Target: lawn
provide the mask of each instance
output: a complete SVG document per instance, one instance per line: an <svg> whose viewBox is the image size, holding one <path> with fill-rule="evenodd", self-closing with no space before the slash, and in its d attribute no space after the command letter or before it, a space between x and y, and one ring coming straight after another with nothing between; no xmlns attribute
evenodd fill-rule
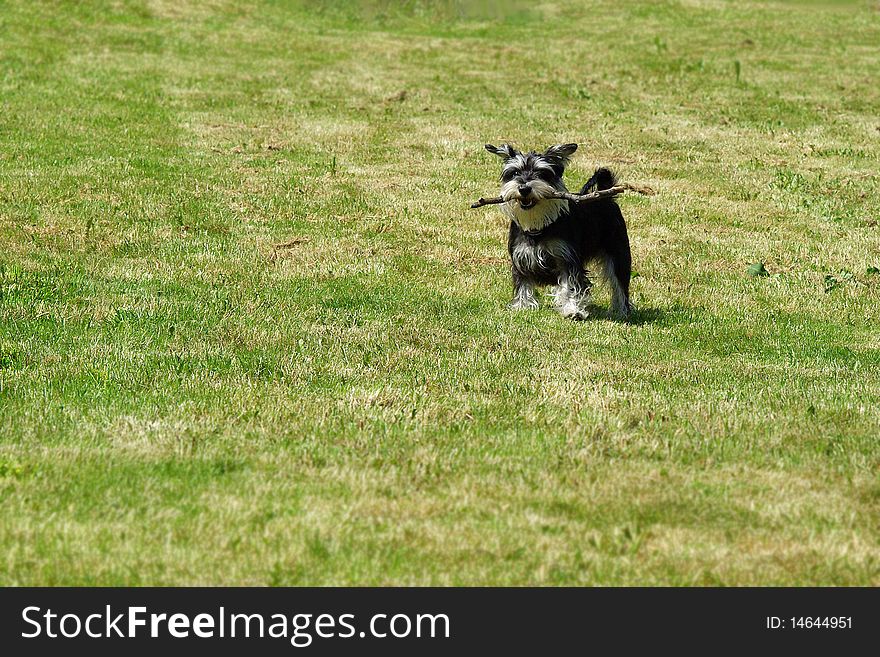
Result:
<svg viewBox="0 0 880 657"><path fill-rule="evenodd" d="M32 2L2 0L0 15L0 585L332 584L475 585L880 585L880 6L875 2L435 2ZM576 188L601 164L659 194L620 198L633 246L635 314L629 324L607 319L608 292L600 291L594 319L575 324L549 309L512 313L505 224L497 208L468 209L470 201L496 192L499 163L482 145L509 141L527 148L579 142L567 179Z"/></svg>

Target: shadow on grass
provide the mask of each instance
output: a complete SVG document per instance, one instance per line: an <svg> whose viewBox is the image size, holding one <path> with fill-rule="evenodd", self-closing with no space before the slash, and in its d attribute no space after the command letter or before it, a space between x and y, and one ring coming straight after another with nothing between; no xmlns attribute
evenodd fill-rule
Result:
<svg viewBox="0 0 880 657"><path fill-rule="evenodd" d="M661 308L653 307L641 307L637 308L633 308L629 318L629 323L638 326L647 324L651 324L659 322L664 323L668 323L666 320L672 317L674 324L676 315L680 318L682 313L673 312L671 315Z"/></svg>
<svg viewBox="0 0 880 657"><path fill-rule="evenodd" d="M674 325L685 324L693 321L696 309L678 306L669 308L649 307L642 307L634 308L625 323L632 325L639 326L653 324ZM595 317L624 323L622 319L608 309L595 309Z"/></svg>

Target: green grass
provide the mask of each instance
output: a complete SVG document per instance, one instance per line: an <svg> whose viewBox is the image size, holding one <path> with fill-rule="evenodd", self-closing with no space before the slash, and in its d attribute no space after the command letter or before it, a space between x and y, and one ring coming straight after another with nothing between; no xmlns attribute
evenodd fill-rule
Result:
<svg viewBox="0 0 880 657"><path fill-rule="evenodd" d="M875 3L670 1L578 3L367 2L217 2L0 3L0 584L698 584L880 584L880 273L880 90L880 16ZM576 140L581 146L566 177L575 187L599 164L660 190L655 198L623 197L634 253L634 321L567 322L550 310L511 313L505 225L496 209L468 210L468 202L495 190L499 164L481 146L508 140L529 148ZM749 276L749 265L761 262L770 276Z"/></svg>

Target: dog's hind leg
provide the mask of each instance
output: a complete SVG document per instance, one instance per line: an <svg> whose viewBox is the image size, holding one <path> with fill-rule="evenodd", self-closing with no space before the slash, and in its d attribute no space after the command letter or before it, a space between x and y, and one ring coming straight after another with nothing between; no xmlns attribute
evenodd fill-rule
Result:
<svg viewBox="0 0 880 657"><path fill-rule="evenodd" d="M625 221L618 206L612 201L605 206L603 222L604 226L601 249L603 253L604 271L606 277L611 288L612 296L611 308L612 314L623 320L628 319L632 309L629 291L631 275L632 258L629 240Z"/></svg>
<svg viewBox="0 0 880 657"><path fill-rule="evenodd" d="M623 320L628 319L632 309L629 292L629 288L631 276L631 258L628 247L606 257L604 261L604 270L605 276L611 288L612 297L611 306L612 313Z"/></svg>

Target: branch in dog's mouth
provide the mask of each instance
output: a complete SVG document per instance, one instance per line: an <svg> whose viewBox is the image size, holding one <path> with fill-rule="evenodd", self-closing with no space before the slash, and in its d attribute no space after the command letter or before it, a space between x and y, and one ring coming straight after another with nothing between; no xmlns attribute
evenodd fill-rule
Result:
<svg viewBox="0 0 880 657"><path fill-rule="evenodd" d="M635 192L644 195L655 195L654 190L649 187L635 185L627 183L623 183L612 187L582 195L565 192L559 192L541 200L552 199L561 199L579 203L592 202L613 197L628 191ZM490 198L482 198L471 204L470 208L478 208L487 205L504 203L515 199L505 199L501 197L494 197ZM524 209L529 209L535 205L535 200L524 201L519 199L520 206Z"/></svg>

